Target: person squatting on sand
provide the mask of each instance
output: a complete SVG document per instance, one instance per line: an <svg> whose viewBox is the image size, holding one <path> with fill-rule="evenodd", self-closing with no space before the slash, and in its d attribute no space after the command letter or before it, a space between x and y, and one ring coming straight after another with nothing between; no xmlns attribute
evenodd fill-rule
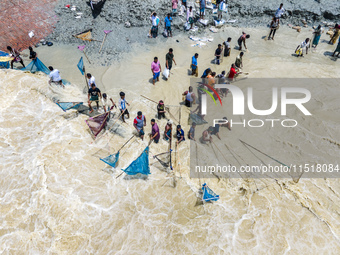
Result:
<svg viewBox="0 0 340 255"><path fill-rule="evenodd" d="M20 62L23 67L25 68L25 66L21 57L20 58L20 53L16 50L13 48L9 46L7 46L7 50L8 50L10 54L10 58L11 57L15 58L11 61L10 66L11 64L11 69L13 69L13 64L19 62Z"/></svg>
<svg viewBox="0 0 340 255"><path fill-rule="evenodd" d="M50 71L49 78L50 76L49 84L51 85L52 82L59 85L64 87L64 85L62 83L62 78L60 77L60 73L58 69L55 69L51 66L48 67Z"/></svg>
<svg viewBox="0 0 340 255"><path fill-rule="evenodd" d="M98 111L99 107L99 97L102 98L101 92L99 88L98 88L93 84L92 83L91 87L88 92L88 103L90 110L90 114L94 111L91 105L94 102L96 102L97 108Z"/></svg>
<svg viewBox="0 0 340 255"><path fill-rule="evenodd" d="M133 126L135 127L138 133L142 140L143 140L144 136L145 132L144 134L144 126L146 126L146 119L144 115L143 115L141 111L138 111L136 118L134 120Z"/></svg>
<svg viewBox="0 0 340 255"><path fill-rule="evenodd" d="M153 85L155 85L156 80L159 81L159 77L161 72L161 67L160 62L159 62L157 57L154 57L154 61L151 64L151 70L153 74Z"/></svg>
<svg viewBox="0 0 340 255"><path fill-rule="evenodd" d="M243 59L242 59L244 55L244 52L241 52L236 58L235 62L235 66L239 69L243 68Z"/></svg>
<svg viewBox="0 0 340 255"><path fill-rule="evenodd" d="M196 97L194 93L193 92L193 88L194 87L190 86L188 91L186 91L181 95L185 96L185 106L190 107L195 103L196 99Z"/></svg>
<svg viewBox="0 0 340 255"><path fill-rule="evenodd" d="M120 92L120 98L118 102L118 105L121 113L122 121L125 122L125 119L124 117L126 114L128 119L129 117L129 112L127 108L126 109L126 105L130 106L130 104L126 101L125 97L125 93L124 92Z"/></svg>
<svg viewBox="0 0 340 255"><path fill-rule="evenodd" d="M202 144L207 144L207 142L210 142L211 144L212 140L212 135L211 135L214 129L211 125L207 130L203 131L202 135L203 136L199 139Z"/></svg>
<svg viewBox="0 0 340 255"><path fill-rule="evenodd" d="M308 54L308 50L310 46L310 40L309 38L305 38L307 39L301 43L296 49L295 52L297 55L297 57L303 57L304 52L306 52L306 56Z"/></svg>

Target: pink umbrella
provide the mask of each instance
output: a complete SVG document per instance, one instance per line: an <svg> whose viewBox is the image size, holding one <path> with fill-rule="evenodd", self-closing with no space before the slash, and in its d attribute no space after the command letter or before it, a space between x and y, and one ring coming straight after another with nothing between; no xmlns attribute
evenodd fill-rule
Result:
<svg viewBox="0 0 340 255"><path fill-rule="evenodd" d="M89 62L91 65L91 63L84 50L86 46L87 45L81 45L77 47L79 48L78 49L83 52L85 56Z"/></svg>
<svg viewBox="0 0 340 255"><path fill-rule="evenodd" d="M105 35L102 42L99 52L99 54L102 48L107 35L108 34L113 31L111 30L104 30Z"/></svg>

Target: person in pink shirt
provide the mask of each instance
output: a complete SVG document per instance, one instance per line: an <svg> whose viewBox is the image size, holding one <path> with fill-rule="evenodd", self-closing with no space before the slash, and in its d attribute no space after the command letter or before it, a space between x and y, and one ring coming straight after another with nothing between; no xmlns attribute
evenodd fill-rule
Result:
<svg viewBox="0 0 340 255"><path fill-rule="evenodd" d="M153 74L153 85L155 85L155 84L156 78L158 82L159 81L159 77L161 72L161 67L160 62L159 62L157 57L155 57L154 60L151 65L151 70Z"/></svg>
<svg viewBox="0 0 340 255"><path fill-rule="evenodd" d="M172 12L173 16L176 14L178 5L178 0L172 0Z"/></svg>

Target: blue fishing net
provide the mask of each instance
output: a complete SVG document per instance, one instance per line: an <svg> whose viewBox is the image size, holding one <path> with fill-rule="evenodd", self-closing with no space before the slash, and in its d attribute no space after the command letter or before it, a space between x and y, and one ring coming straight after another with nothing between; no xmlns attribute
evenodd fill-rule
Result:
<svg viewBox="0 0 340 255"><path fill-rule="evenodd" d="M58 102L56 103L63 111L67 112L65 111L72 109L76 109L80 107L83 103L84 102Z"/></svg>
<svg viewBox="0 0 340 255"><path fill-rule="evenodd" d="M0 62L0 67L3 68L9 68L10 66L10 65L9 61L5 62ZM9 55L8 53L1 51L0 52L0 57L8 57Z"/></svg>
<svg viewBox="0 0 340 255"><path fill-rule="evenodd" d="M84 67L83 58L82 56L78 64L77 65L78 68L82 74L83 76L84 74Z"/></svg>
<svg viewBox="0 0 340 255"><path fill-rule="evenodd" d="M202 186L203 195L202 200L206 202L209 201L215 201L219 200L219 195L216 195L206 184L205 182Z"/></svg>
<svg viewBox="0 0 340 255"><path fill-rule="evenodd" d="M146 175L150 174L149 161L149 147L146 147L142 154L125 169L122 169L126 174L131 175L135 175L139 173Z"/></svg>
<svg viewBox="0 0 340 255"><path fill-rule="evenodd" d="M111 166L115 168L119 159L119 157L120 153L118 152L115 154L109 155L109 156L105 158L101 158L100 160Z"/></svg>
<svg viewBox="0 0 340 255"><path fill-rule="evenodd" d="M20 70L24 71L28 71L32 73L38 72L42 72L48 75L50 74L50 70L37 58L34 60L24 68Z"/></svg>

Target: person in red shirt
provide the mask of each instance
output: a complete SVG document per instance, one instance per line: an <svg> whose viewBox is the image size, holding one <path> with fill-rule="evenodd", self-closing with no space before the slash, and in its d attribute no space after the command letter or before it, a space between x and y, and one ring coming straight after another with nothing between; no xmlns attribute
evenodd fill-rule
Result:
<svg viewBox="0 0 340 255"><path fill-rule="evenodd" d="M228 80L231 81L233 81L235 76L236 75L238 74L236 70L236 67L234 63L233 65L232 63L231 68L229 72Z"/></svg>
<svg viewBox="0 0 340 255"><path fill-rule="evenodd" d="M134 124L133 124L139 134L139 135L143 141L144 135L144 131L143 129L145 125L146 127L146 119L144 115L143 115L141 111L138 111L137 116L134 120Z"/></svg>

